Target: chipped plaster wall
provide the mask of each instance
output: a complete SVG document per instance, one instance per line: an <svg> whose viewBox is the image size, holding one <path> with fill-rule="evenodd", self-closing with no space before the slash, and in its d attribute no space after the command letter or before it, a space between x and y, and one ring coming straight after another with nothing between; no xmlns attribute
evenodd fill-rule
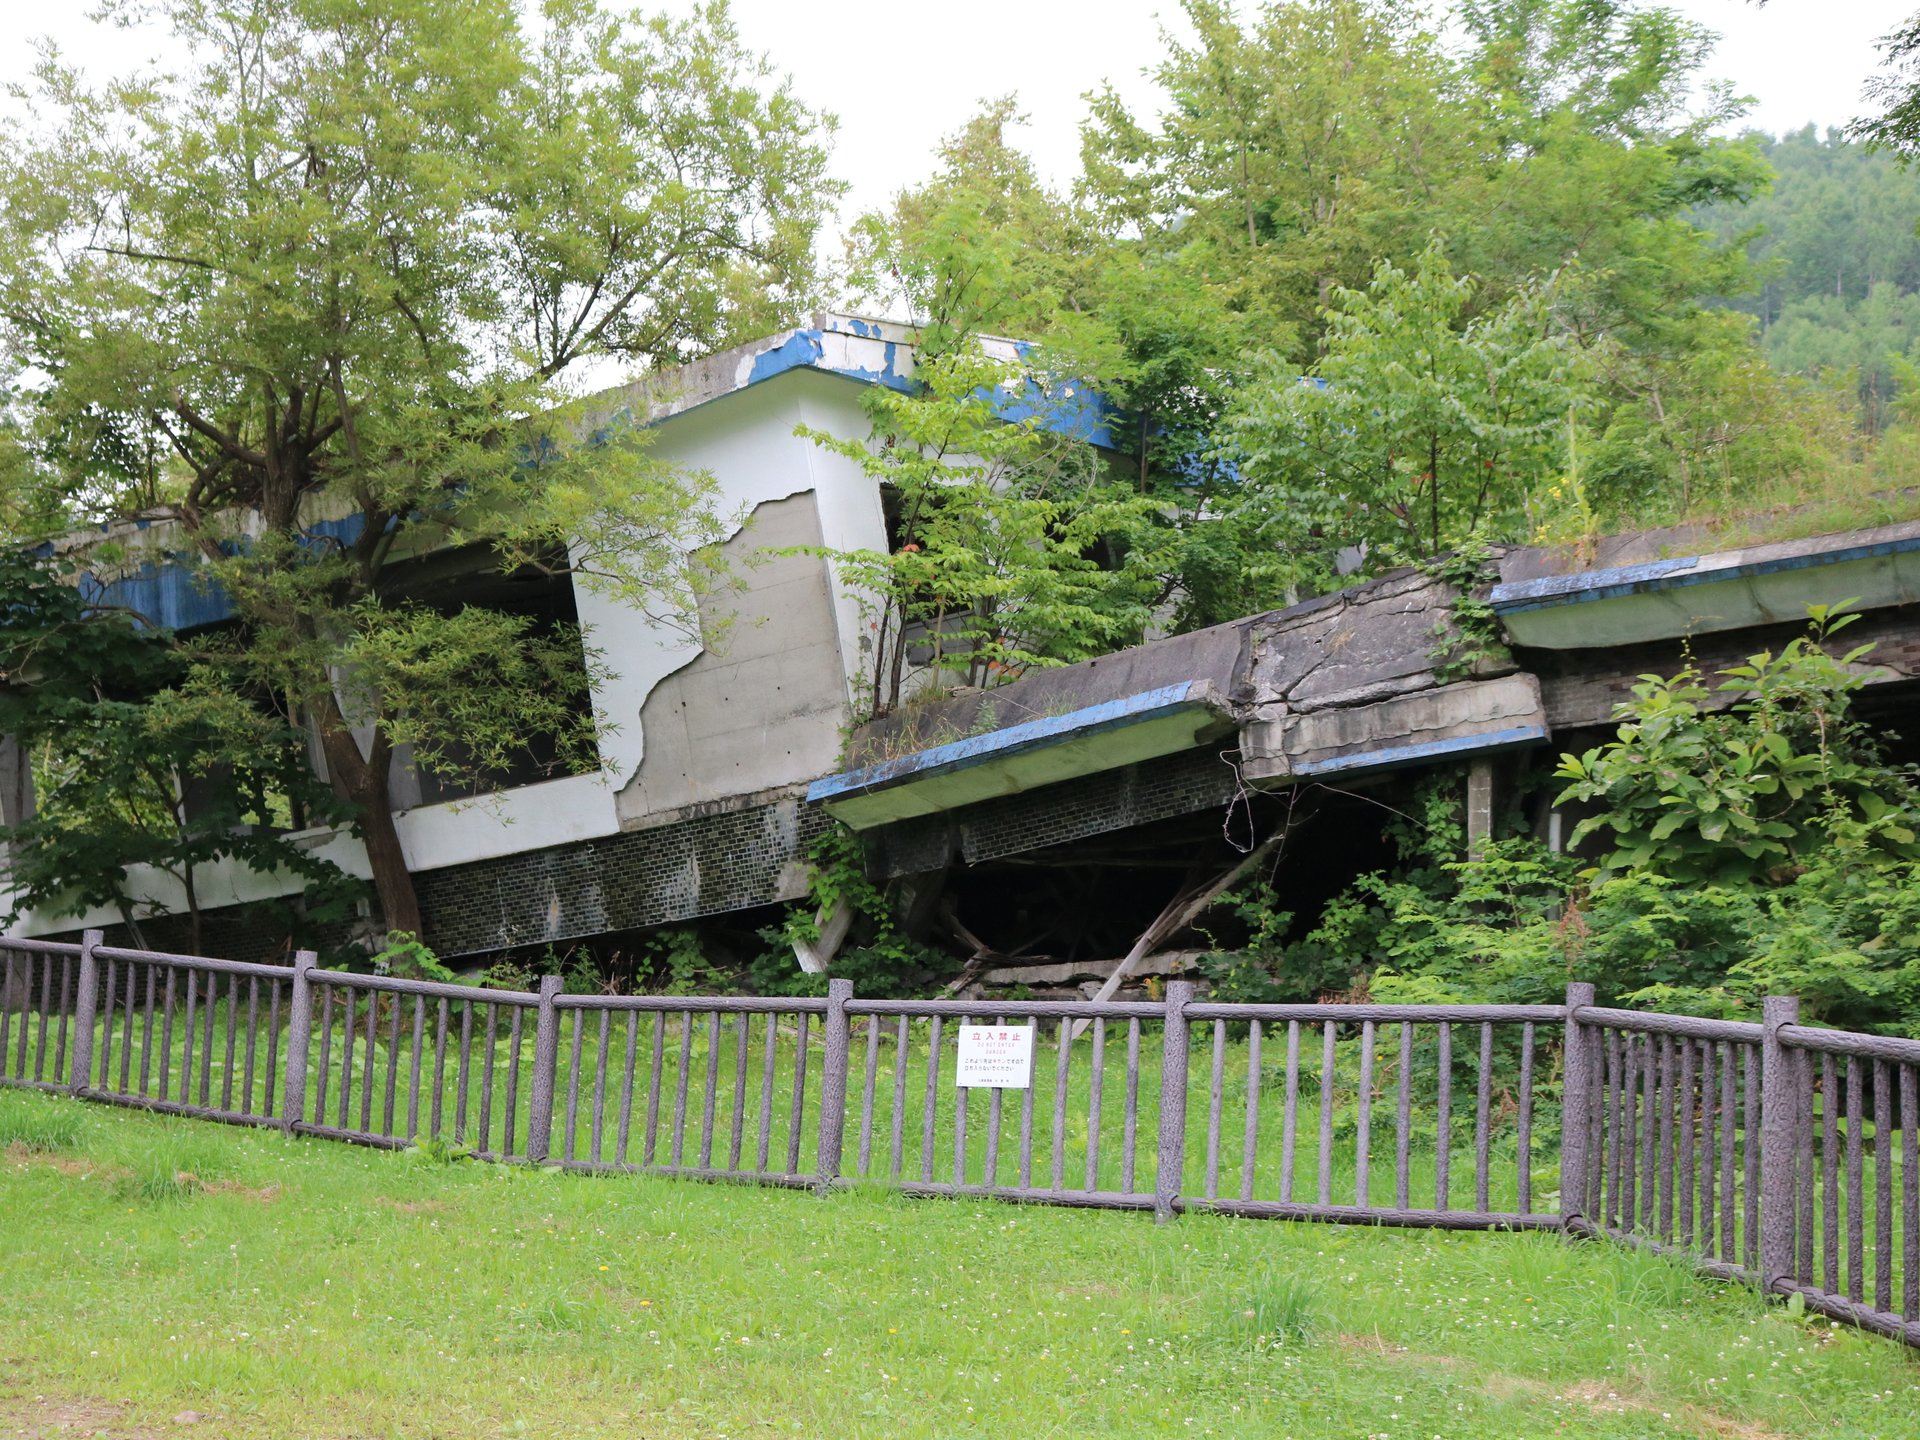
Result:
<svg viewBox="0 0 1920 1440"><path fill-rule="evenodd" d="M765 540L736 528L726 541L730 555L744 560L751 551L794 542L783 533L792 513L764 508L811 491L814 524L805 529L812 542L839 550L886 547L886 532L877 487L853 463L792 433L800 423L845 436L863 436L871 428L855 385L802 370L683 414L662 429L653 453L662 460L711 472L722 490L721 511L739 516L743 527L757 511L775 517ZM742 588L718 603L738 617L719 654L708 658L697 640L676 631L648 625L624 604L577 583L576 600L590 643L601 648L609 672L595 688L595 703L615 724L602 743L603 766L612 783L605 800L605 834L640 817L634 799L616 807L614 793L627 791L640 777L648 750L646 715L649 698L667 679L693 667L695 678L727 667L727 652L753 657L757 639L746 633L763 619L760 590L794 586L801 571L787 560L739 569ZM821 562L809 562L820 579L824 604L810 604L808 624L826 627L812 634L810 662L832 679L843 705L848 701L862 648L860 604ZM767 788L767 781L714 791L718 778L695 774L687 781L713 794L737 794ZM797 623L774 622L790 643L799 643ZM821 721L837 747L841 716ZM800 592L788 587L777 599L790 604ZM743 696L734 703L762 703L762 696ZM808 683L824 687L826 678L815 672Z"/></svg>
<svg viewBox="0 0 1920 1440"><path fill-rule="evenodd" d="M847 696L827 563L817 556L787 555L764 558L747 570L755 551L821 544L818 498L810 491L759 505L749 523L725 548L727 560L749 582L745 593L719 597L703 606L703 631L720 636L718 643L655 685L640 711L643 755L636 778L616 795L616 810L624 828L664 812L811 780L836 764L847 713Z"/></svg>

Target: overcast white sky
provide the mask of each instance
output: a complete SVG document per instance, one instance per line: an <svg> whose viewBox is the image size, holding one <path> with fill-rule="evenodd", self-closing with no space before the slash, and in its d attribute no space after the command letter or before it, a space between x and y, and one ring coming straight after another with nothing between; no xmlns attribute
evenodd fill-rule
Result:
<svg viewBox="0 0 1920 1440"><path fill-rule="evenodd" d="M1109 80L1149 111L1155 91L1139 72L1155 56L1161 17L1180 24L1177 0L970 0L965 6L889 5L830 0L733 0L736 20L746 40L792 74L802 96L841 117L836 169L853 186L844 209L848 217L884 202L894 191L926 174L933 145L969 117L980 99L1016 91L1032 121L1023 141L1051 177L1062 181L1075 173L1083 94ZM1840 124L1861 112L1861 84L1877 63L1874 40L1916 9L1920 0L1773 0L1762 10L1744 0L1666 0L1724 35L1712 72L1757 99L1750 123L1775 132L1807 123ZM128 68L152 55L153 37L93 28L80 0L35 5L17 2L0 8L0 76L16 79L29 63L26 42L50 33L73 60L101 74ZM684 9L689 0L664 0L671 8Z"/></svg>

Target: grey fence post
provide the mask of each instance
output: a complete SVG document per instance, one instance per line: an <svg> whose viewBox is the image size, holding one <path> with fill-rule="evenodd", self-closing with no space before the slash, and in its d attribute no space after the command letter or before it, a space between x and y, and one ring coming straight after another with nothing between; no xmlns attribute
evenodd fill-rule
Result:
<svg viewBox="0 0 1920 1440"><path fill-rule="evenodd" d="M318 961L316 952L303 950L296 953L293 964L284 1075L281 1093L281 1129L291 1135L304 1118L311 1043L312 988L309 973Z"/></svg>
<svg viewBox="0 0 1920 1440"><path fill-rule="evenodd" d="M853 997L853 984L849 979L835 978L829 981L827 1013L825 1023L825 1051L819 1120L817 1151L818 1187L824 1192L838 1176L843 1153L850 1031L846 1005Z"/></svg>
<svg viewBox="0 0 1920 1440"><path fill-rule="evenodd" d="M549 1158L559 1050L559 1017L555 1000L565 987L562 977L549 975L542 978L539 989L527 1148L528 1162L541 1165Z"/></svg>
<svg viewBox="0 0 1920 1440"><path fill-rule="evenodd" d="M72 1043L69 1048L69 1091L75 1095L83 1094L90 1085L98 982L98 967L94 951L104 940L101 930L89 929L83 932Z"/></svg>
<svg viewBox="0 0 1920 1440"><path fill-rule="evenodd" d="M1761 1289L1770 1294L1778 1282L1793 1277L1795 1163L1799 1141L1795 1126L1801 1110L1794 1092L1794 1065L1779 1033L1782 1027L1799 1021L1799 1000L1793 997L1768 996L1763 1000L1760 1196L1761 1226Z"/></svg>
<svg viewBox="0 0 1920 1440"><path fill-rule="evenodd" d="M1174 1204L1181 1188L1184 1163L1189 1051L1188 1023L1184 1009L1193 999L1194 987L1191 981L1175 980L1167 983L1164 1000L1165 1014L1159 1105L1159 1138L1155 1182L1154 1211L1156 1223L1166 1223L1174 1216Z"/></svg>
<svg viewBox="0 0 1920 1440"><path fill-rule="evenodd" d="M1595 989L1591 983L1571 982L1566 986L1566 1016L1563 1055L1561 1169L1559 1206L1563 1231L1584 1218L1590 1187L1591 1165L1590 1151L1591 1131L1589 1120L1594 1106L1596 1052L1594 1037L1577 1019L1578 1010L1594 1003Z"/></svg>

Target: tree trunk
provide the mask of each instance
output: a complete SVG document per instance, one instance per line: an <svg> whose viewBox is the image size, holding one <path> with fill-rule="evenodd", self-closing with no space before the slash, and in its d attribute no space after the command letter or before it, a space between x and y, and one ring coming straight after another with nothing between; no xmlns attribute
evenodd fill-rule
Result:
<svg viewBox="0 0 1920 1440"><path fill-rule="evenodd" d="M338 793L357 807L364 844L385 927L422 937L422 923L417 895L390 808L387 768L392 753L383 731L376 726L371 756L364 756L337 705L329 698L322 703L317 717L330 778Z"/></svg>

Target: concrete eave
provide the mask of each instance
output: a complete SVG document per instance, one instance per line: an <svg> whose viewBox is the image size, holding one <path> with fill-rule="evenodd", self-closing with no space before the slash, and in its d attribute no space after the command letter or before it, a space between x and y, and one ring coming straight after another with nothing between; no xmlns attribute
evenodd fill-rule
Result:
<svg viewBox="0 0 1920 1440"><path fill-rule="evenodd" d="M1528 674L1513 674L1493 679L1461 682L1370 703L1303 714L1278 711L1257 712L1242 731L1242 776L1255 787L1273 788L1330 776L1347 776L1437 763L1450 759L1542 744L1550 734L1537 678Z"/></svg>
<svg viewBox="0 0 1920 1440"><path fill-rule="evenodd" d="M1188 749L1231 724L1223 700L1209 683L1183 682L927 748L815 781L807 797L856 830L931 814Z"/></svg>
<svg viewBox="0 0 1920 1440"><path fill-rule="evenodd" d="M1629 566L1517 580L1494 586L1490 600L1512 644L1548 649L1588 649L1677 638L1687 635L1805 620L1808 606L1852 599L1864 610L1920 602L1920 522L1711 554L1654 560Z"/></svg>

